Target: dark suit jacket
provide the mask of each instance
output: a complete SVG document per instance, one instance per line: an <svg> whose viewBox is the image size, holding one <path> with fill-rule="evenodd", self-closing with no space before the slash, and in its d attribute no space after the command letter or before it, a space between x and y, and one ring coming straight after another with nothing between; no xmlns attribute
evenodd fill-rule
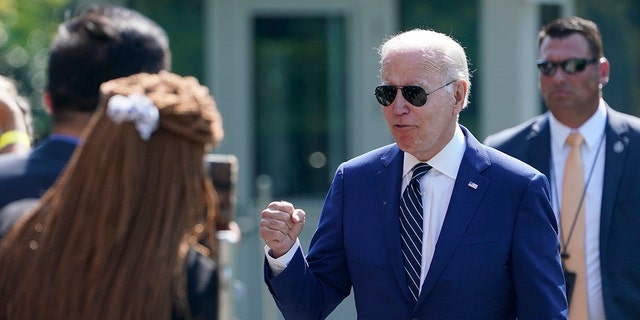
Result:
<svg viewBox="0 0 640 320"><path fill-rule="evenodd" d="M39 198L54 182L60 174L71 156L75 150L76 144L66 141L54 139L46 139L39 144L33 151L28 154L8 154L0 156L0 208L11 202L21 199L28 198Z"/></svg>
<svg viewBox="0 0 640 320"><path fill-rule="evenodd" d="M287 319L320 319L326 317L353 289L358 319L488 319L566 319L567 306L564 294L564 281L560 261L556 221L550 204L547 179L536 170L515 159L482 145L463 127L467 145L432 261L417 304L412 306L401 254L399 212L403 152L394 144L372 151L340 165L325 201L318 227L313 237L307 259L299 250L285 270L274 278L265 262L265 280L278 306Z"/></svg>
<svg viewBox="0 0 640 320"><path fill-rule="evenodd" d="M216 265L211 259L201 254L194 250L189 250L185 262L185 270L187 273L187 296L191 317L183 317L181 313L174 308L173 320L179 320L189 319L198 320L217 320L218 278ZM38 199L29 198L31 199L23 199L10 203L0 210L0 242L6 232L10 229L13 224L37 204Z"/></svg>
<svg viewBox="0 0 640 320"><path fill-rule="evenodd" d="M600 259L605 312L608 319L640 319L640 184L638 180L640 176L640 119L616 111L608 107L607 112L604 181L603 186L600 229ZM549 176L551 160L549 113L545 113L518 126L488 137L485 143L524 161Z"/></svg>

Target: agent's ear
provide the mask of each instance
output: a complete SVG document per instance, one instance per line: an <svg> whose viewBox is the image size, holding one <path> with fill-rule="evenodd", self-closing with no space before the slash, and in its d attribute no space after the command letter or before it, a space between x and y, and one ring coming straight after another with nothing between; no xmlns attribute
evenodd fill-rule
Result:
<svg viewBox="0 0 640 320"><path fill-rule="evenodd" d="M53 107L51 95L49 91L50 90L45 90L43 96L44 104L46 112L50 115L53 113Z"/></svg>
<svg viewBox="0 0 640 320"><path fill-rule="evenodd" d="M603 57L599 59L599 68L600 88L601 88L609 82L610 65L608 60L604 57Z"/></svg>

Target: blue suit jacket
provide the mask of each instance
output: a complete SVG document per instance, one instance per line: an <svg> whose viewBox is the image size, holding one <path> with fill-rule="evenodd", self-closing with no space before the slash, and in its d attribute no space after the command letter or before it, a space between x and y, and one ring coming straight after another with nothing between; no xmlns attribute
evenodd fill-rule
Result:
<svg viewBox="0 0 640 320"><path fill-rule="evenodd" d="M0 208L11 202L22 199L29 198L39 198L48 190L58 177L75 150L76 144L66 141L55 139L46 139L41 142L33 151L28 154L8 154L0 156Z"/></svg>
<svg viewBox="0 0 640 320"><path fill-rule="evenodd" d="M607 112L604 179L603 186L600 228L600 257L603 295L605 311L607 319L640 319L640 184L637 180L640 176L640 119L616 111L608 107ZM518 126L488 137L486 143L528 163L549 177L551 157L549 114L546 113Z"/></svg>
<svg viewBox="0 0 640 320"><path fill-rule="evenodd" d="M313 237L307 258L299 250L286 269L276 277L272 277L265 263L265 280L277 304L287 319L324 319L353 289L358 319L488 319L566 319L567 306L564 294L564 280L560 262L556 221L549 201L548 182L538 171L515 159L482 145L463 127L467 145L429 271L424 282L418 302L413 307L404 272L400 241L399 208L403 154L395 144L372 151L340 165L326 199L318 227Z"/></svg>

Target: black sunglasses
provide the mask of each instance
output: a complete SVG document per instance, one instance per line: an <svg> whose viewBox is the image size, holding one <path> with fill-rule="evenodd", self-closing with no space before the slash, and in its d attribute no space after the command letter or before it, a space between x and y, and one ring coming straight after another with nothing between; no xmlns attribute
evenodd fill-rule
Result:
<svg viewBox="0 0 640 320"><path fill-rule="evenodd" d="M556 71L559 65L565 73L570 75L578 73L582 71L590 64L598 62L600 60L597 58L588 59L578 58L574 58L563 61L557 62L553 62L542 60L537 60L537 66L541 73L546 76L553 76Z"/></svg>
<svg viewBox="0 0 640 320"><path fill-rule="evenodd" d="M427 101L427 97L428 95L449 85L455 81L455 79L435 89L428 93L421 87L412 85L410 86L403 86L383 85L376 87L374 93L378 102L383 106L389 106L395 99L398 89L401 89L402 95L408 102L414 106L419 107L423 106Z"/></svg>

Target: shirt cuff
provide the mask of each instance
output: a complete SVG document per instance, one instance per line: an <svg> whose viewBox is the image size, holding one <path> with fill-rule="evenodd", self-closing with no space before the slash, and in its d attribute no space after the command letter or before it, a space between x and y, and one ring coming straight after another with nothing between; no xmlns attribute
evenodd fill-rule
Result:
<svg viewBox="0 0 640 320"><path fill-rule="evenodd" d="M272 257L270 253L270 249L266 244L264 247L265 254L268 264L273 276L279 275L288 265L292 259L294 255L300 246L299 238L296 241L289 251L280 257L276 258Z"/></svg>

